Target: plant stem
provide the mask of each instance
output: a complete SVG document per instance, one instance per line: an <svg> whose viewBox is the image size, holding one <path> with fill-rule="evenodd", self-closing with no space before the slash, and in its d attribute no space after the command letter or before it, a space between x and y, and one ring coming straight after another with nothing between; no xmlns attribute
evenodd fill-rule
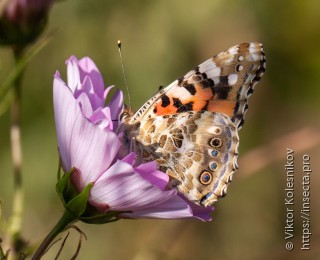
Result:
<svg viewBox="0 0 320 260"><path fill-rule="evenodd" d="M60 232L64 231L66 227L76 221L76 217L70 213L66 210L61 218L55 226L45 238L35 253L32 258L32 260L36 260L41 259L42 255L43 256L47 249L55 238Z"/></svg>
<svg viewBox="0 0 320 260"><path fill-rule="evenodd" d="M6 256L3 251L1 243L2 243L2 241L0 238L0 259L5 259L6 257Z"/></svg>
<svg viewBox="0 0 320 260"><path fill-rule="evenodd" d="M11 124L10 133L11 141L12 157L13 167L14 189L13 205L12 212L9 223L8 232L8 241L10 249L9 259L11 259L17 254L16 250L19 246L19 242L21 242L20 236L22 223L23 213L23 205L24 195L22 177L21 167L22 161L21 140L20 127L20 116L21 94L21 87L23 72L21 72L18 76L13 87L14 97L11 109ZM17 47L14 51L16 64L18 63L22 56L23 49Z"/></svg>

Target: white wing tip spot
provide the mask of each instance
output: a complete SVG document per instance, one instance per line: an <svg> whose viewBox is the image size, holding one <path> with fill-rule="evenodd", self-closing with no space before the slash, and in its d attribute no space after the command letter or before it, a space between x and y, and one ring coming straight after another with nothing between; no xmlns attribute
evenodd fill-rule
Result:
<svg viewBox="0 0 320 260"><path fill-rule="evenodd" d="M232 74L228 75L228 84L231 85L235 85L238 79L238 75L236 74Z"/></svg>
<svg viewBox="0 0 320 260"><path fill-rule="evenodd" d="M256 49L256 44L254 43L250 43L249 48L250 49Z"/></svg>

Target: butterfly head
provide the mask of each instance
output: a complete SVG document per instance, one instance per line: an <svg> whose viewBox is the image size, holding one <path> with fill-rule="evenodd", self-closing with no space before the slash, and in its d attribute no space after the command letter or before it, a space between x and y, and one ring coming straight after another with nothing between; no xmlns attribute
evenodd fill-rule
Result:
<svg viewBox="0 0 320 260"><path fill-rule="evenodd" d="M124 105L123 111L121 112L120 117L119 116L121 122L126 123L128 123L134 113L127 105Z"/></svg>

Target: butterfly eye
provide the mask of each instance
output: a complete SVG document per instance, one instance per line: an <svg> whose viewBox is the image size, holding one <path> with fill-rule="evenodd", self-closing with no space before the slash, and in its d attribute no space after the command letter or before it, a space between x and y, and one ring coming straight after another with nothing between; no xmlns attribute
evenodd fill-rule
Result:
<svg viewBox="0 0 320 260"><path fill-rule="evenodd" d="M122 121L127 117L129 116L129 113L126 111L125 111L121 113L120 116L120 121Z"/></svg>
<svg viewBox="0 0 320 260"><path fill-rule="evenodd" d="M220 138L212 138L210 141L210 146L218 148L222 146L222 142Z"/></svg>
<svg viewBox="0 0 320 260"><path fill-rule="evenodd" d="M206 171L205 171L201 173L200 178L200 182L204 185L209 185L207 184L211 183L212 179L212 176L210 172Z"/></svg>
<svg viewBox="0 0 320 260"><path fill-rule="evenodd" d="M216 162L214 162L210 164L210 168L213 172L214 171L218 168L216 167L218 166Z"/></svg>

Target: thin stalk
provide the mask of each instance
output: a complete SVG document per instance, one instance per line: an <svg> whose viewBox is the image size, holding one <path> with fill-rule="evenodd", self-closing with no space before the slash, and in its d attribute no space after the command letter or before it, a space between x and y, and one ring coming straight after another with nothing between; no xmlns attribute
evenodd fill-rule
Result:
<svg viewBox="0 0 320 260"><path fill-rule="evenodd" d="M16 250L19 246L21 239L20 233L21 233L22 222L24 207L23 203L24 199L24 194L22 176L22 160L21 137L20 131L21 91L21 87L23 72L21 72L18 76L13 87L14 96L12 105L11 110L11 124L10 133L12 154L13 170L14 187L13 202L12 213L9 221L8 234L8 241L10 249L9 259L13 259L18 258ZM17 47L14 52L16 64L18 64L19 60L21 59L23 50Z"/></svg>
<svg viewBox="0 0 320 260"><path fill-rule="evenodd" d="M1 243L2 243L2 241L0 238L0 259L6 259L6 256L3 251Z"/></svg>
<svg viewBox="0 0 320 260"><path fill-rule="evenodd" d="M45 238L35 253L32 258L32 260L39 260L44 255L48 248L51 244L58 234L65 230L67 226L75 222L76 220L76 218L70 213L66 210L62 217L61 218L55 226Z"/></svg>

